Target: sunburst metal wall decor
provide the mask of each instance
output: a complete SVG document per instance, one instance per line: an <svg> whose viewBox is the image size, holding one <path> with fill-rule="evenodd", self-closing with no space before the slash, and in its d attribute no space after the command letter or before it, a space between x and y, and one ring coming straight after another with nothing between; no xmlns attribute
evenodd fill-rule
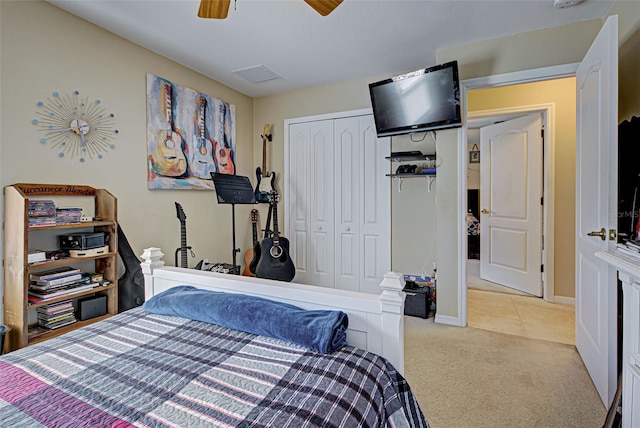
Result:
<svg viewBox="0 0 640 428"><path fill-rule="evenodd" d="M115 148L114 140L119 132L115 127L115 115L106 111L100 100L90 101L88 97L81 98L79 91L63 95L56 91L44 101L38 101L37 117L31 121L45 135L40 139L40 143L48 145L53 149L57 149L59 158L67 156L72 159L77 158L81 163L88 159L102 159L104 154Z"/></svg>

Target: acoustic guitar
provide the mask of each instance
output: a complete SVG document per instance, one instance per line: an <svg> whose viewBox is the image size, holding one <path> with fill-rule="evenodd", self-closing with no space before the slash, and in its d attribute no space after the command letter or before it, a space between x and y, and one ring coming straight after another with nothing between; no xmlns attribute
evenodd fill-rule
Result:
<svg viewBox="0 0 640 428"><path fill-rule="evenodd" d="M249 267L251 273L255 275L256 269L261 257L261 240L254 243L253 259L252 259ZM263 239L270 237L274 234L271 229L272 207L270 205L268 212L264 232Z"/></svg>
<svg viewBox="0 0 640 428"><path fill-rule="evenodd" d="M255 271L257 277L285 281L291 281L295 275L295 267L289 255L289 243L288 239L279 235L277 215L277 205L279 197L276 191L270 193L270 202L273 212L273 236L265 239L260 243L261 255Z"/></svg>
<svg viewBox="0 0 640 428"><path fill-rule="evenodd" d="M251 271L250 266L254 258L254 251L259 242L258 237L258 228L257 224L258 220L258 209L252 209L251 212L252 234L253 240L253 244L252 248L246 251L244 256L245 264L245 268L242 273L243 276L255 276L253 272Z"/></svg>
<svg viewBox="0 0 640 428"><path fill-rule="evenodd" d="M163 86L163 92L165 99L166 123L166 130L160 132L156 148L150 157L152 167L158 175L173 177L179 177L184 175L187 171L187 162L183 152L183 139L179 131L175 130L172 115L172 86L169 82L165 82Z"/></svg>
<svg viewBox="0 0 640 428"><path fill-rule="evenodd" d="M230 135L229 118L229 109L226 102L221 102L219 108L218 122L219 130L218 134L223 143L215 139L214 144L214 156L217 166L217 173L228 174L234 175L235 171L235 167L233 157L233 152L228 143L228 135Z"/></svg>
<svg viewBox="0 0 640 428"><path fill-rule="evenodd" d="M265 203L269 202L269 196L271 191L275 191L275 180L276 176L275 172L267 173L266 164L266 141L272 141L272 136L269 132L270 128L270 124L265 124L262 136L263 150L263 154L262 169L259 167L256 168L256 173L257 183L255 191L255 197L257 202ZM270 181L264 180L264 178L270 178Z"/></svg>
<svg viewBox="0 0 640 428"><path fill-rule="evenodd" d="M194 149L190 154L190 159L191 175L198 178L211 180L211 172L216 172L216 168L213 156L213 143L210 138L206 134L206 124L205 122L207 103L206 97L200 95L199 106L199 135L194 135L192 139Z"/></svg>

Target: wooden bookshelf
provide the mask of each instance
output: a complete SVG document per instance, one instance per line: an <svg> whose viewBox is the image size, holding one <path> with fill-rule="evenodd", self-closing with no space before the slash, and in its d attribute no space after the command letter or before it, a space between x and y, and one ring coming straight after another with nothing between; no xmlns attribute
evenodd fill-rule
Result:
<svg viewBox="0 0 640 428"><path fill-rule="evenodd" d="M51 338L118 313L117 282L118 278L117 265L117 199L105 189L97 189L82 185L33 184L19 183L4 187L5 217L3 226L4 234L4 323L12 328L5 340L5 351L10 351ZM109 246L109 252L98 256L86 257L71 257L28 264L28 251L35 249L30 247L30 237L43 231L70 230L74 229L90 230L105 233L105 244ZM93 261L94 271L100 273L110 284L35 303L29 303L28 299L29 277L30 273L63 265L71 265ZM38 307L65 300L92 295L92 294L107 295L107 315L84 321L77 321L70 325L49 331L34 338L28 335L29 312ZM79 223L37 227L29 226L28 211L28 199L54 199L61 196L79 196L92 197L94 201L94 217L100 220Z"/></svg>

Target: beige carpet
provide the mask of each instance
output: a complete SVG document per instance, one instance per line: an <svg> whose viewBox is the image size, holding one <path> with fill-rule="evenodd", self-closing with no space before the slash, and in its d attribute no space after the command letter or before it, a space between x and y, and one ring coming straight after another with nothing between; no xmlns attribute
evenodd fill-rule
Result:
<svg viewBox="0 0 640 428"><path fill-rule="evenodd" d="M606 415L606 411L574 346L471 328L462 328L435 324L432 317L427 320L415 317L405 316L405 375L432 428L497 427L601 427Z"/></svg>

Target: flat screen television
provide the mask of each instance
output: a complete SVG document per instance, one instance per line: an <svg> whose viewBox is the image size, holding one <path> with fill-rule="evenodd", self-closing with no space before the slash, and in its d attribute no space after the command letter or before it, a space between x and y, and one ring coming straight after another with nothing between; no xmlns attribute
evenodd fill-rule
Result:
<svg viewBox="0 0 640 428"><path fill-rule="evenodd" d="M389 136L432 130L458 127L462 126L459 91L459 81L457 60L393 77L385 80L369 84L374 119L378 137Z"/></svg>

